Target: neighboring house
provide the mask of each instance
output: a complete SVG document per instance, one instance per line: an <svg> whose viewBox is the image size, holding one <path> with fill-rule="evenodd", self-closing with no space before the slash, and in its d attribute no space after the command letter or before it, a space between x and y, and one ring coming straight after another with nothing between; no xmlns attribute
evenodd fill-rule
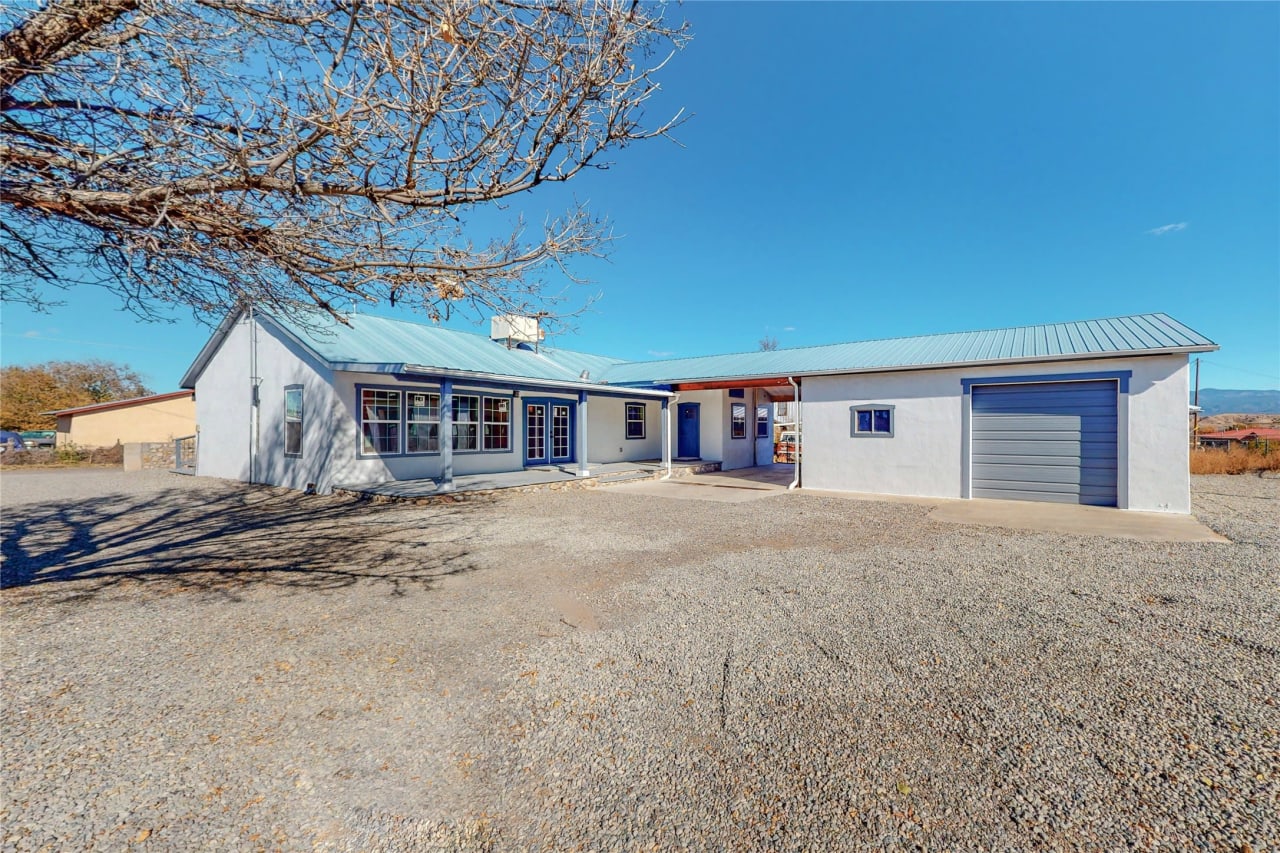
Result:
<svg viewBox="0 0 1280 853"><path fill-rule="evenodd" d="M1280 448L1280 428L1242 428L1233 430L1205 433L1201 433L1198 437L1199 444L1204 447L1212 447L1225 448L1233 444L1240 445L1262 442L1276 442Z"/></svg>
<svg viewBox="0 0 1280 853"><path fill-rule="evenodd" d="M448 490L454 475L571 464L587 475L591 464L627 460L702 458L732 469L768 463L772 453L771 402L792 400L803 407L801 486L857 492L955 498L980 497L1067 502L1186 513L1190 508L1185 415L1188 392L1188 353L1217 350L1216 344L1164 314L649 362L630 362L536 345L540 334L527 335L525 343L370 316L352 316L349 326L322 319L300 329L255 311L224 319L181 382L196 391L201 435L197 473L302 488L431 478Z"/></svg>
<svg viewBox="0 0 1280 853"><path fill-rule="evenodd" d="M196 404L191 389L124 400L118 400L47 413L57 418L57 446L73 445L86 448L105 447L134 442L161 442L194 434L196 430Z"/></svg>

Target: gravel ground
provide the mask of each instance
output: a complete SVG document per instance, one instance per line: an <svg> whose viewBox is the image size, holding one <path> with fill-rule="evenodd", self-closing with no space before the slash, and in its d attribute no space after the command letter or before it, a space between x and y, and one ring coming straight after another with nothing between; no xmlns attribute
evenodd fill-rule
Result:
<svg viewBox="0 0 1280 853"><path fill-rule="evenodd" d="M668 500L601 489L429 507L373 505L157 472L4 472L3 570L0 849L745 849L1280 849L1280 479L1194 477L1195 512L1232 544L1162 544L931 523L927 507L785 494L742 504Z"/></svg>

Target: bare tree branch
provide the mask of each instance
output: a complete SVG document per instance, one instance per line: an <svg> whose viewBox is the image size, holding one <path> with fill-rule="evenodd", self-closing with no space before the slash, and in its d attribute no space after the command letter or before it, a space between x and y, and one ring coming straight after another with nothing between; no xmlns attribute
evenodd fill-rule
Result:
<svg viewBox="0 0 1280 853"><path fill-rule="evenodd" d="M578 205L531 232L518 220L504 236L470 214L527 199L526 193L543 184L569 181L630 142L668 135L680 117L649 126L643 108L658 89L652 76L687 39L685 27L664 24L660 8L634 2L522 3L514 0L397 2L228 0L54 0L24 14L0 6L0 203L6 211L0 255L4 299L40 304L51 290L81 283L104 284L144 317L177 303L211 314L248 301L294 317L319 307L337 316L359 303L390 299L440 319L457 309L544 312L558 297L543 282L545 272L564 273L573 257L603 254L611 237L607 224Z"/></svg>

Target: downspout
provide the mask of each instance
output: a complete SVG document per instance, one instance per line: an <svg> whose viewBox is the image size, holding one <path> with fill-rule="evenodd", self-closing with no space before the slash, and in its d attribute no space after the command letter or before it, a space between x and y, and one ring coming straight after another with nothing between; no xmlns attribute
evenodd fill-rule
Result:
<svg viewBox="0 0 1280 853"><path fill-rule="evenodd" d="M788 381L793 387L796 409L796 437L795 468L793 481L788 487L789 491L799 487L801 480L801 471L803 440L801 394L801 387L793 377L788 377Z"/></svg>
<svg viewBox="0 0 1280 853"><path fill-rule="evenodd" d="M672 411L678 402L679 393L674 393L666 402L663 413L666 428L665 443L666 472L659 481L669 480L673 475L673 461L674 453L671 447L671 443L674 437L672 426Z"/></svg>
<svg viewBox="0 0 1280 853"><path fill-rule="evenodd" d="M259 452L259 416L260 400L258 368L258 328L252 304L248 310L250 341L251 404L250 415L250 446L249 450L250 462L249 483L258 483L257 467Z"/></svg>

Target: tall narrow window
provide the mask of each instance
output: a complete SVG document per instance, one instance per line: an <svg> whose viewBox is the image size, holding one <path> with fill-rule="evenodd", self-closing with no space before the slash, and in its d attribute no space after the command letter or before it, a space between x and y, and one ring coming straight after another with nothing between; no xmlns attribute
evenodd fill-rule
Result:
<svg viewBox="0 0 1280 853"><path fill-rule="evenodd" d="M527 432L526 455L529 460L546 461L546 406L541 403L537 404L527 404L526 413L526 424Z"/></svg>
<svg viewBox="0 0 1280 853"><path fill-rule="evenodd" d="M645 428L645 404L629 402L625 404L625 435L627 439L644 439L646 435Z"/></svg>
<svg viewBox="0 0 1280 853"><path fill-rule="evenodd" d="M440 450L439 440L440 398L438 393L407 391L407 453L434 453Z"/></svg>
<svg viewBox="0 0 1280 853"><path fill-rule="evenodd" d="M285 405L285 418L284 451L286 456L298 456L302 455L303 437L303 389L299 387L290 387L285 389L284 395Z"/></svg>
<svg viewBox="0 0 1280 853"><path fill-rule="evenodd" d="M570 408L566 405L551 405L551 446L553 459L566 459L571 456L570 443Z"/></svg>
<svg viewBox="0 0 1280 853"><path fill-rule="evenodd" d="M483 449L487 451L505 451L510 449L510 417L511 405L510 400L503 398L495 398L485 397L483 401Z"/></svg>
<svg viewBox="0 0 1280 853"><path fill-rule="evenodd" d="M769 438L769 413L767 405L759 405L756 409L756 429L755 434L757 438Z"/></svg>
<svg viewBox="0 0 1280 853"><path fill-rule="evenodd" d="M731 438L736 439L744 439L746 436L746 405L743 403L733 403L731 406Z"/></svg>
<svg viewBox="0 0 1280 853"><path fill-rule="evenodd" d="M362 452L370 454L400 454L401 404L401 396L399 391L372 389L361 389L361 418Z"/></svg>
<svg viewBox="0 0 1280 853"><path fill-rule="evenodd" d="M478 449L478 430L480 414L480 398L476 396L464 395L454 395L453 400L453 449L460 451L473 451Z"/></svg>

